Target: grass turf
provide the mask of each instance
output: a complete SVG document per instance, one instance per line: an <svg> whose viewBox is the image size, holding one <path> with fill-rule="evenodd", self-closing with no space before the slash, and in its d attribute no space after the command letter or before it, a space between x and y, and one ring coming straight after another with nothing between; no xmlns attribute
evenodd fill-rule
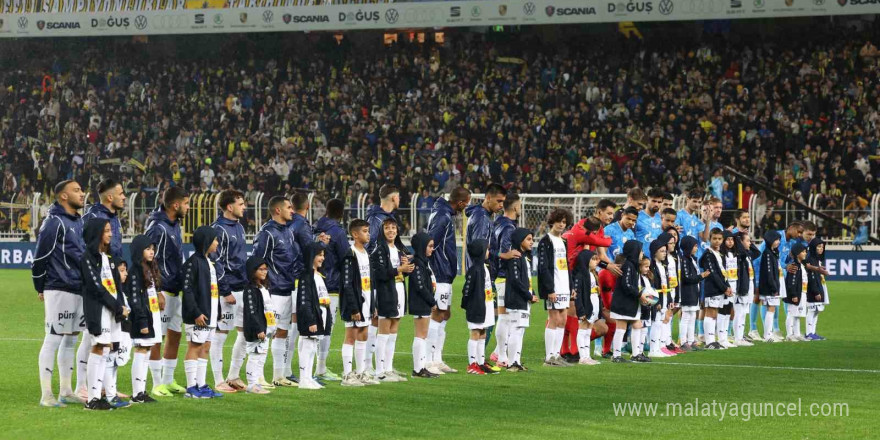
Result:
<svg viewBox="0 0 880 440"><path fill-rule="evenodd" d="M830 283L832 303L820 318L819 327L827 342L764 344L724 351L692 353L644 364L617 365L606 361L596 367L542 368L544 311L536 307L524 342L524 362L531 372L478 377L461 373L433 379L350 389L331 383L322 392L282 388L265 397L235 393L214 401L195 401L177 397L108 413L87 412L77 405L55 410L38 407L37 357L43 335L43 307L35 296L28 271L2 270L0 282L7 294L0 323L0 367L4 374L0 395L0 438L108 438L141 439L199 437L218 438L559 438L563 436L622 438L742 437L753 435L776 438L876 438L880 429L880 404L876 307L880 283ZM849 416L827 417L736 417L715 415L681 416L615 416L614 403L659 403L658 415L663 412L667 402L693 404L696 400L729 404L802 402L803 414L807 414L811 403L847 403ZM464 371L467 333L462 311L456 307L447 329L446 362ZM401 326L394 366L403 372L411 368L412 322L406 318ZM341 325L335 329L329 363L331 370L341 373ZM119 389L130 393L130 367L120 368ZM185 383L182 364L177 368L177 383ZM227 360L234 337L229 337L226 346ZM266 373L271 378L271 358Z"/></svg>

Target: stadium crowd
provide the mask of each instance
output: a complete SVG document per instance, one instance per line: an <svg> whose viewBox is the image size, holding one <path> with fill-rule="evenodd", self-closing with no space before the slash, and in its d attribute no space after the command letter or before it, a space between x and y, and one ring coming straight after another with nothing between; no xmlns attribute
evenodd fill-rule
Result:
<svg viewBox="0 0 880 440"><path fill-rule="evenodd" d="M97 44L83 41L81 52L62 54L51 51L52 42L28 42L34 52L54 55L0 60L0 153L3 177L0 200L25 197L36 190L50 197L52 183L69 177L92 191L104 177L118 178L127 192L159 193L170 186L181 186L191 192L235 188L289 195L296 189L317 192L323 201L336 196L352 207L359 193L369 192L375 200L383 183L401 187L402 208L408 206L412 190L422 193L425 206L458 185L475 190L496 181L519 193L621 193L634 186L653 186L678 195L709 183L710 193L734 209L738 179L723 168L724 164L764 181L798 201L821 195L820 209L837 209L846 194L847 209L861 210L878 190L876 157L880 135L880 53L873 44L880 35L878 28L858 32L828 25L798 39L739 43L741 35L707 36L700 41L641 41L609 36L611 43L575 47L545 42L527 33L503 41L466 33L441 45L402 43L368 51L327 38L296 54L253 50L222 57L170 53L153 44L127 43L116 51L101 50ZM758 198L768 213L758 223L771 222L778 202L761 191ZM753 189L745 186L745 203Z"/></svg>

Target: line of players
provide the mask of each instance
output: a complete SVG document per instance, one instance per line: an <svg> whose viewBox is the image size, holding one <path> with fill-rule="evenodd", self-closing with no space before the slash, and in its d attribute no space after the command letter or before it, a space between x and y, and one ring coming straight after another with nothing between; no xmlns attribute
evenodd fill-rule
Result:
<svg viewBox="0 0 880 440"><path fill-rule="evenodd" d="M584 364L597 363L589 357L589 342L611 331L622 339L628 323L633 324L632 340L639 340L640 319L634 318L613 280L630 276L633 262L614 255L637 255L626 241L656 221L671 228L667 246L649 246L657 262L678 260L676 251L659 258L654 251L679 248L677 237L688 224L673 218L675 211L656 212L663 196L652 193L644 212L634 207L642 201L634 191L616 223L610 225L616 204L603 199L593 215L566 231L573 220L567 210L553 210L548 219L549 231L537 248L538 295L532 294L531 279L532 232L514 227L521 210L518 198L497 184L488 186L484 203L468 207L471 193L460 187L434 205L427 232L412 237L413 255L408 255L398 235L399 226L392 214L399 204L398 189L387 185L380 190L380 204L371 207L366 221L355 219L348 226L351 242L342 226L343 204L338 199L327 202L327 215L312 227L306 219L308 197L274 198L269 201L270 219L256 235L252 258L247 258L242 220L245 209L243 194L228 189L219 195L220 217L210 226L199 227L192 238L197 252L184 263L180 222L189 209L189 197L177 187L163 193L163 203L151 214L145 234L132 241L131 268L122 260L121 227L116 216L126 200L120 184L108 179L97 188L101 199L80 219L85 194L75 181L63 181L56 186L56 200L40 230L33 272L35 288L46 305L46 336L40 354L41 404L48 407L80 402L90 409L112 409L129 405L115 389L117 368L132 359L133 404L179 393L195 398L211 398L242 390L263 395L275 386L320 389L327 380L339 380L347 387L408 380L393 365L398 326L406 311L414 317L413 377L431 378L456 371L442 360L453 294L451 285L458 271L455 217L467 207L466 274L462 298L470 332L468 373L479 374L526 370L521 361L522 336L529 324L530 304L544 298L549 317L545 330L546 366L565 366L574 355ZM671 343L671 318L679 305L673 281L681 274L653 278L644 269L634 285L659 291L660 306L647 309L653 323L660 315L656 340L670 343L660 349L681 350ZM342 349L344 374L341 378L328 370L326 364L334 318L339 307L347 331ZM178 386L174 378L181 335L186 332L188 345L184 362L188 386ZM238 329L228 373L224 375L223 346L231 329ZM694 212L702 198L691 197L680 217L701 225ZM485 360L485 348L497 321L497 327L494 366ZM57 401L50 387L57 353L61 390ZM262 370L269 350L273 356L273 380L265 381ZM292 374L291 359L298 348L300 376ZM210 358L216 390L205 383ZM145 392L148 369L153 375L152 393ZM74 351L77 359L76 392L72 385ZM239 377L247 357L247 386ZM817 262L802 273L824 272ZM77 334L87 330L77 352ZM721 264L728 284L732 270ZM702 217L717 219L708 208ZM787 230L783 244L794 240ZM748 227L740 215L737 227ZM708 302L709 322L715 316Z"/></svg>

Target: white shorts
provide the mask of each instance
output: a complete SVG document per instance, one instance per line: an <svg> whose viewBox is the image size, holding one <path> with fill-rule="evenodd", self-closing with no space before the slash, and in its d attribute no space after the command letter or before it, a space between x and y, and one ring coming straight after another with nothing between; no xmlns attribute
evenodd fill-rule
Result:
<svg viewBox="0 0 880 440"><path fill-rule="evenodd" d="M268 337L261 341L259 340L251 342L246 342L246 354L267 354L270 342Z"/></svg>
<svg viewBox="0 0 880 440"><path fill-rule="evenodd" d="M405 300L406 302L405 288L403 283L396 283L397 299L397 316L378 316L382 319L401 318L405 315Z"/></svg>
<svg viewBox="0 0 880 440"><path fill-rule="evenodd" d="M276 328L285 331L290 330L292 321L292 314L295 309L294 302L294 295L287 296L277 295L270 295L274 308L277 320Z"/></svg>
<svg viewBox="0 0 880 440"><path fill-rule="evenodd" d="M754 300L754 296L752 295L746 295L742 296L736 295L733 297L735 298L734 303L737 304L743 304L748 305L752 304Z"/></svg>
<svg viewBox="0 0 880 440"><path fill-rule="evenodd" d="M508 322L511 327L518 328L525 328L529 327L530 323L530 310L514 310L508 309L507 312Z"/></svg>
<svg viewBox="0 0 880 440"><path fill-rule="evenodd" d="M824 303L809 303L807 307L807 310L816 312L820 312L824 311L825 305Z"/></svg>
<svg viewBox="0 0 880 440"><path fill-rule="evenodd" d="M549 300L545 300L545 310L565 310L569 307L570 303L570 294L556 294L556 302L550 302Z"/></svg>
<svg viewBox="0 0 880 440"><path fill-rule="evenodd" d="M180 296L173 296L167 292L163 292L165 299L165 309L161 311L162 334L164 335L168 331L182 332L183 323L182 318L182 301Z"/></svg>
<svg viewBox="0 0 880 440"><path fill-rule="evenodd" d="M592 313L587 319L588 322L592 324L599 319L599 311L600 309L599 304L600 300L598 294L591 294L590 299L592 306Z"/></svg>
<svg viewBox="0 0 880 440"><path fill-rule="evenodd" d="M470 330L479 330L488 328L495 325L494 301L486 301L485 304L486 309L484 321L481 323L477 323L467 322L468 328Z"/></svg>
<svg viewBox="0 0 880 440"><path fill-rule="evenodd" d="M704 308L719 308L723 307L726 303L727 297L723 295L719 295L717 296L704 298Z"/></svg>
<svg viewBox="0 0 880 440"><path fill-rule="evenodd" d="M370 326L372 317L371 312L371 295L363 296L364 302L361 309L361 313L362 321L345 321L345 328L364 328ZM331 308L333 305L333 298L331 295ZM336 301L338 305L338 297L336 297Z"/></svg>
<svg viewBox="0 0 880 440"><path fill-rule="evenodd" d="M133 342L128 332L122 331L118 343L118 347L116 359L116 366L120 367L126 365L129 361L132 355L133 346Z"/></svg>
<svg viewBox="0 0 880 440"><path fill-rule="evenodd" d="M697 312L700 310L700 306L699 305L696 305L692 306L681 306L681 310L685 312Z"/></svg>
<svg viewBox="0 0 880 440"><path fill-rule="evenodd" d="M506 279L502 282L496 282L495 287L496 285L496 298L498 307L505 307L505 295Z"/></svg>
<svg viewBox="0 0 880 440"><path fill-rule="evenodd" d="M112 311L111 311L105 307L102 308L101 325L101 335L92 335L91 340L91 345L94 346L99 344L104 345L110 345L115 342L119 342L122 337L121 323L117 322Z"/></svg>
<svg viewBox="0 0 880 440"><path fill-rule="evenodd" d="M229 331L236 327L241 328L243 327L243 291L234 291L230 293L235 299L235 304L228 304L225 299L221 298L220 301L220 314L217 321L217 329L223 331Z"/></svg>
<svg viewBox="0 0 880 440"><path fill-rule="evenodd" d="M193 343L202 344L207 343L212 341L215 331L215 327L204 327L190 324L186 324L185 327L187 341Z"/></svg>
<svg viewBox="0 0 880 440"><path fill-rule="evenodd" d="M802 318L806 316L806 307L802 304L792 304L786 303L786 312L787 314L797 318Z"/></svg>
<svg viewBox="0 0 880 440"><path fill-rule="evenodd" d="M69 334L77 332L82 332L86 330L85 317L83 311L83 302L81 296L68 292L56 290L44 290L44 297L45 323L45 330L47 334Z"/></svg>
<svg viewBox="0 0 880 440"><path fill-rule="evenodd" d="M441 283L437 283L435 293L435 299L437 306L439 310L449 310L452 300L452 284Z"/></svg>
<svg viewBox="0 0 880 440"><path fill-rule="evenodd" d="M778 296L760 296L763 305L776 307L780 305L780 297Z"/></svg>
<svg viewBox="0 0 880 440"><path fill-rule="evenodd" d="M641 320L641 305L637 309L637 313L633 316L620 315L614 312L610 312L610 318L617 320L632 321L636 321Z"/></svg>

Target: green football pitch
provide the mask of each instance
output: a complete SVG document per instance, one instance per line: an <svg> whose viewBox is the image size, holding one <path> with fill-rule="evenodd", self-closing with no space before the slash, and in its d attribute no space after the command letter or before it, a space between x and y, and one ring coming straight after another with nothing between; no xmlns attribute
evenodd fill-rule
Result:
<svg viewBox="0 0 880 440"><path fill-rule="evenodd" d="M565 368L542 368L544 311L535 310L524 344L524 362L531 370L524 373L475 376L462 373L429 379L350 389L331 382L323 391L284 389L262 396L235 393L216 400L189 400L178 397L107 413L86 412L79 406L48 410L38 406L39 391L37 357L43 335L43 308L33 291L29 271L0 270L0 284L5 291L0 328L0 438L28 439L93 438L147 439L206 438L380 438L746 438L880 438L880 326L876 317L880 296L880 283L829 283L832 303L819 320L819 331L828 341L755 345L723 351L690 353L645 364L611 364ZM445 361L462 371L466 368L466 327L461 309L455 308L447 332ZM403 372L411 368L412 320L406 319L402 324L394 367ZM336 326L329 363L332 371L341 372L341 326ZM119 389L130 393L130 367L120 368ZM177 368L178 383L185 382L182 365ZM234 338L228 339L226 349L228 358ZM646 414L656 404L656 414ZM271 358L266 371L271 376Z"/></svg>

